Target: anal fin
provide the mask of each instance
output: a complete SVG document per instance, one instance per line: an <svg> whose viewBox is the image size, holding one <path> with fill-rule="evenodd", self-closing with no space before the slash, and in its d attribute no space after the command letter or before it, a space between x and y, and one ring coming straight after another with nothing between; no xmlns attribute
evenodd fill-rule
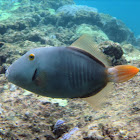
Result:
<svg viewBox="0 0 140 140"><path fill-rule="evenodd" d="M113 88L113 84L109 82L101 91L94 95L86 98L81 98L90 104L93 108L93 109L97 110L101 108L103 103L105 103L107 101L107 97L111 92L111 91Z"/></svg>

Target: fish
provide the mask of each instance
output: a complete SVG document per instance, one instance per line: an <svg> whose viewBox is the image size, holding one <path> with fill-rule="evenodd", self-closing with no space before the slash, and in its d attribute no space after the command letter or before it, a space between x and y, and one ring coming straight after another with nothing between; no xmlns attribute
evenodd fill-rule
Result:
<svg viewBox="0 0 140 140"><path fill-rule="evenodd" d="M125 82L133 77L139 72L139 68L129 65L119 65L114 67L110 66L110 63L107 57L101 52L96 44L92 40L89 36L83 35L77 40L69 46L65 47L62 46L58 47L44 47L36 48L32 49L22 56L12 64L10 65L5 74L8 81L18 86L35 93L44 96L55 98L81 98L93 105L93 106L103 100L105 96L109 93L109 91L112 87L113 83Z"/></svg>

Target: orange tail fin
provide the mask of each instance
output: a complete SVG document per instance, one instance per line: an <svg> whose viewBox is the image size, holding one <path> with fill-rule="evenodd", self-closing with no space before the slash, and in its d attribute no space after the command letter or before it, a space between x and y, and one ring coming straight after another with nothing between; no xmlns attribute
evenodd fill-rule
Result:
<svg viewBox="0 0 140 140"><path fill-rule="evenodd" d="M136 75L139 71L139 69L133 66L127 65L120 65L110 68L108 68L107 73L108 73L108 77L110 82L115 82L119 83L120 82L124 82L130 79Z"/></svg>

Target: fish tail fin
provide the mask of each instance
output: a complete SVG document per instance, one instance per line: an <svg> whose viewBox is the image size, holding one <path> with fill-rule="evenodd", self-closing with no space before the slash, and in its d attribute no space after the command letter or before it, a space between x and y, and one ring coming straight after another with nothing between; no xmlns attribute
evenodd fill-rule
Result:
<svg viewBox="0 0 140 140"><path fill-rule="evenodd" d="M104 102L105 103L107 99L108 98L106 98L112 90L113 89L113 85L112 82L118 82L116 83L123 82L124 82L130 79L136 75L139 71L139 69L133 66L127 65L121 65L113 67L107 69L108 78L108 82L107 84L101 91L94 95L86 98L82 98L86 101L91 104L94 109L97 110L101 108Z"/></svg>
<svg viewBox="0 0 140 140"><path fill-rule="evenodd" d="M130 79L136 75L139 71L140 70L136 67L129 65L117 65L119 66L112 67L107 69L108 77L108 81L110 82L114 82L119 83L124 82Z"/></svg>

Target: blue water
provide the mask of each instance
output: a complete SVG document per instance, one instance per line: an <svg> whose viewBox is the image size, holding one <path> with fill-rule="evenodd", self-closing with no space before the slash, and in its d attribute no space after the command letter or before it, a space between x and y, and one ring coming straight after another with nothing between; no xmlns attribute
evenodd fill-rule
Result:
<svg viewBox="0 0 140 140"><path fill-rule="evenodd" d="M140 0L74 0L76 4L81 5L86 5L88 6L97 8L99 12L107 14L109 14L114 17L121 20L130 28L133 33L134 31L135 36L136 36L140 35Z"/></svg>

